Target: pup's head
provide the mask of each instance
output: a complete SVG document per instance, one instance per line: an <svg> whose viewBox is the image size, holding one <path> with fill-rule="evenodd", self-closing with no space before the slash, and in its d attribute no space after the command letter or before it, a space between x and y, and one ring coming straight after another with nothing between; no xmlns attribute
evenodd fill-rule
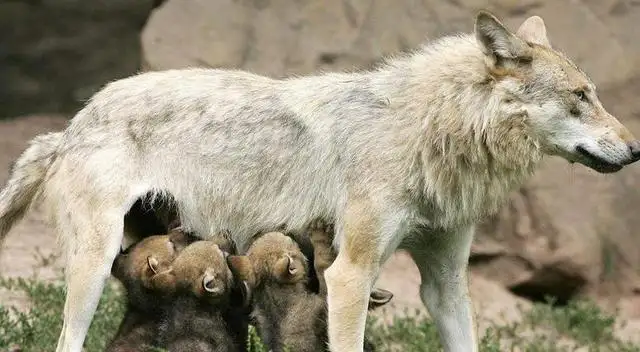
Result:
<svg viewBox="0 0 640 352"><path fill-rule="evenodd" d="M306 283L307 277L307 260L297 244L292 238L279 232L270 232L264 234L256 239L252 244L246 254L242 256L229 256L228 261L231 268L238 278L246 282L249 287L256 287L266 284L274 283L281 285L290 285L302 283Z"/></svg>
<svg viewBox="0 0 640 352"><path fill-rule="evenodd" d="M190 244L198 240L198 238L179 230L172 230L169 234L150 236L131 246L117 256L112 266L111 272L113 276L127 286L131 284L138 283L145 287L150 288L150 278L162 271L167 269L173 261L184 248Z"/></svg>
<svg viewBox="0 0 640 352"><path fill-rule="evenodd" d="M500 94L502 110L508 115L524 120L530 129L532 138L538 143L545 154L561 156L571 162L578 162L602 173L616 172L624 166L640 159L640 142L614 117L607 112L598 99L595 86L588 76L564 55L551 47L543 20L537 16L529 17L514 34L491 14L483 11L477 15L475 23L475 35L485 56L488 75L494 83L494 92Z"/></svg>
<svg viewBox="0 0 640 352"><path fill-rule="evenodd" d="M190 295L215 303L228 302L232 295L248 296L243 287L238 286L227 264L226 258L230 255L228 251L233 247L227 240L197 241L184 249L167 269L154 275L151 279L152 286L157 291L170 296L183 294Z"/></svg>

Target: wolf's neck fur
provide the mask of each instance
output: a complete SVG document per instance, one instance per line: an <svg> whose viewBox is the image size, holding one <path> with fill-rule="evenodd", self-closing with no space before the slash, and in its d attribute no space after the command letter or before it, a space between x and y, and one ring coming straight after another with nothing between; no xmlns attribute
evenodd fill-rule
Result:
<svg viewBox="0 0 640 352"><path fill-rule="evenodd" d="M486 66L483 53L473 36L446 37L425 47L416 54L391 61L379 71L381 84L386 80L395 80L393 84L389 83L382 89L388 93L391 87L391 107L397 115L410 119L418 117L421 124L413 135L408 179L410 192L427 206L429 212L433 213L432 224L446 228L473 223L487 215L497 212L511 191L521 186L523 182L533 174L542 157L540 147L529 131L526 117L512 108L498 92Z"/></svg>

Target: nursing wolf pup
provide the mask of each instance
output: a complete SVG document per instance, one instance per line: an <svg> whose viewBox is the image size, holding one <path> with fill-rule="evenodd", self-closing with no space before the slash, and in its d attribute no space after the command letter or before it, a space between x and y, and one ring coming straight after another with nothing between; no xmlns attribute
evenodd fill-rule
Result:
<svg viewBox="0 0 640 352"><path fill-rule="evenodd" d="M248 292L241 282L235 280L227 265L226 258L232 250L217 241L198 241L188 246L181 252L168 269L151 277L152 286L156 290L171 298L172 306L166 318L166 327L159 332L158 345L170 351L211 352L229 352L246 350L248 331Z"/></svg>
<svg viewBox="0 0 640 352"><path fill-rule="evenodd" d="M116 334L105 351L112 352L144 351L148 347L157 346L157 338L163 323L166 319L171 302L158 292L152 288L151 279L157 273L167 269L181 250L199 239L174 228L168 235L155 235L146 238L128 248L117 256L111 269L112 275L122 283L126 291L126 310L125 315Z"/></svg>
<svg viewBox="0 0 640 352"><path fill-rule="evenodd" d="M37 136L14 164L8 183L0 195L0 235L1 239L35 199L40 197L49 209L67 253L64 322L57 351L80 351L123 234L123 217L140 196L172 197L185 230L206 234L228 228L242 252L252 234L287 223L289 229L302 229L316 217L335 221L338 257L326 272L330 350L356 352L363 349L368 297L383 263L396 248L407 249L421 272L420 294L437 327L445 351L477 351L477 340L467 282L467 261L476 222L498 211L511 191L521 186L535 172L544 155L556 155L603 173L615 172L640 159L640 142L600 104L593 81L569 59L550 45L542 18L529 17L514 34L489 12L478 12L473 33L443 37L408 54L392 58L371 71L320 74L279 80L236 70L188 69L145 73L113 82L95 94L64 131Z"/></svg>
<svg viewBox="0 0 640 352"><path fill-rule="evenodd" d="M336 258L331 246L332 232L320 222L316 222L311 226L310 237L314 251L314 265L319 282L319 294L311 292L307 286L307 260L296 241L281 232L271 232L261 235L251 245L246 255L228 257L229 266L237 279L246 281L252 296L252 311L251 315L260 336L270 351L277 352L285 351L308 352L326 351L328 346L327 329L327 317L326 284L324 279L324 272ZM388 291L377 289L369 304L370 309L387 304L393 295ZM374 346L365 340L365 351L375 352Z"/></svg>

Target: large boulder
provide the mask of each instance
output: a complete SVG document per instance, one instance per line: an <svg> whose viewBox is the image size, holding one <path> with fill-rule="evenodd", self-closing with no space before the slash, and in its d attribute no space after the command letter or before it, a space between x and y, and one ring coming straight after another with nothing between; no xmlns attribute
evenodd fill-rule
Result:
<svg viewBox="0 0 640 352"><path fill-rule="evenodd" d="M309 0L303 1L273 0L221 0L217 1L169 0L157 11L153 13L143 33L142 39L146 68L151 69L162 69L196 66L240 68L276 77L293 74L302 74L325 69L344 69L365 67L379 60L381 56L416 47L424 40L459 31L471 31L475 12L487 6L487 2L474 0L394 1ZM533 0L520 1L495 0L487 7L514 29L530 14L539 14L545 19L552 44L565 51L603 87L625 80L640 65L640 44L634 37L635 24L640 20L640 8L628 2L613 1Z"/></svg>
<svg viewBox="0 0 640 352"><path fill-rule="evenodd" d="M0 87L0 118L33 113L71 113L80 107L88 97L108 81L136 73L140 66L140 32L157 0L10 0L0 2L0 75L2 83Z"/></svg>
<svg viewBox="0 0 640 352"><path fill-rule="evenodd" d="M414 48L425 40L460 31L472 31L475 12L486 6L488 2L475 0L389 1L311 0L301 1L273 0L223 0L217 1L169 0L153 13L142 35L145 69L155 70L196 66L239 68L275 77L329 70L339 70L370 67L383 56ZM596 294L604 292L632 293L640 287L634 271L640 267L640 241L635 238L640 225L635 206L640 206L640 166L632 166L618 174L603 176L581 166L571 166L558 158L549 158L534 178L513 196L500 214L481 225L471 260L473 272L495 280L517 294L535 300L543 300L545 295L553 295L562 301L580 294ZM598 83L604 104L640 137L640 104L634 94L639 86L640 43L633 34L640 17L640 9L634 2L589 0L494 0L487 6L513 30L527 17L536 14L544 17L552 44L572 57ZM415 301L417 292L412 291L410 301ZM417 285L414 273L408 281Z"/></svg>

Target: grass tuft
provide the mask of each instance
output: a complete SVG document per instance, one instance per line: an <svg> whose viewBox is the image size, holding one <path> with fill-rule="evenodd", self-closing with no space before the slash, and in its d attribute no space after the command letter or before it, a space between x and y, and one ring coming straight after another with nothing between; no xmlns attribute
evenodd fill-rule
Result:
<svg viewBox="0 0 640 352"><path fill-rule="evenodd" d="M640 346L619 340L614 333L615 317L600 310L593 302L582 300L571 301L565 307L556 307L551 299L545 304L537 304L529 311L524 314L522 322L491 326L480 340L480 352L518 351L529 352L564 352L578 349L593 352L640 352ZM64 303L64 286L60 283L46 283L33 280L0 278L0 288L23 293L31 300L31 308L25 312L0 304L0 351L19 346L22 351L50 351L55 347L62 324L62 311ZM441 350L437 329L431 320L409 314L405 317L395 317L389 326L372 316L367 321L367 336L380 352L393 351L420 352ZM106 286L87 336L85 352L102 351L117 329L124 312L123 294L118 286L111 284ZM247 343L249 352L267 352L255 329L251 326Z"/></svg>

